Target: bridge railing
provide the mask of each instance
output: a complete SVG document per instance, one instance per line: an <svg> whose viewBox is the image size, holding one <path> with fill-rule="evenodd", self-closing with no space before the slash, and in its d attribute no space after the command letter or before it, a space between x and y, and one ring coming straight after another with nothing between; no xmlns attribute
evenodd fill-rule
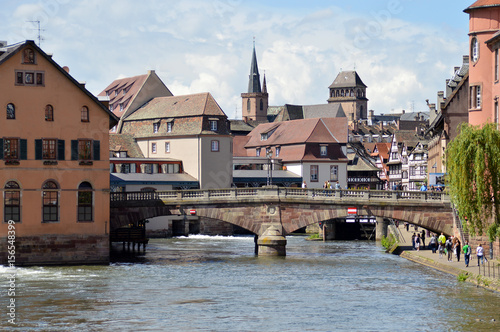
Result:
<svg viewBox="0 0 500 332"><path fill-rule="evenodd" d="M311 200L358 200L399 201L416 200L426 202L449 202L449 196L442 192L420 191L394 191L372 190L327 189L284 188L280 187L257 187L253 188L239 188L196 190L163 191L153 192L128 192L110 193L111 202L142 201L158 200L175 202L197 200L218 200L222 199L233 200L240 198L256 197L304 198Z"/></svg>

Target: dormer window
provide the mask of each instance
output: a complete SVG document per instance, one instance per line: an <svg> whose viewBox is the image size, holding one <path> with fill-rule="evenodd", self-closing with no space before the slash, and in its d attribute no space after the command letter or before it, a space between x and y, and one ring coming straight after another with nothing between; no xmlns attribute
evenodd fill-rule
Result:
<svg viewBox="0 0 500 332"><path fill-rule="evenodd" d="M168 133L172 132L173 124L173 122L167 122L167 131Z"/></svg>
<svg viewBox="0 0 500 332"><path fill-rule="evenodd" d="M217 131L217 126L218 128L217 123L218 121L216 120L210 120L210 130L213 131Z"/></svg>
<svg viewBox="0 0 500 332"><path fill-rule="evenodd" d="M280 147L276 147L275 149L276 157L277 159L279 157L280 151Z"/></svg>
<svg viewBox="0 0 500 332"><path fill-rule="evenodd" d="M158 122L156 123L154 123L153 126L153 133L158 133L160 125L160 123Z"/></svg>
<svg viewBox="0 0 500 332"><path fill-rule="evenodd" d="M327 146L325 145L321 145L320 148L320 156L324 157L327 156Z"/></svg>
<svg viewBox="0 0 500 332"><path fill-rule="evenodd" d="M263 133L265 134L261 134L261 141L263 141L267 140L268 136L267 133Z"/></svg>
<svg viewBox="0 0 500 332"><path fill-rule="evenodd" d="M120 103L120 111L121 113L124 109L124 107L123 103Z"/></svg>

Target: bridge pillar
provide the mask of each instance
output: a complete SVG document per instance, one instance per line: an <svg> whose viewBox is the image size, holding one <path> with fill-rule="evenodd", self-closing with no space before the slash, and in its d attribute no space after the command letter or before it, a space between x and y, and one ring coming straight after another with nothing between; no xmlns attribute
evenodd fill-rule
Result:
<svg viewBox="0 0 500 332"><path fill-rule="evenodd" d="M283 227L279 224L272 224L267 226L262 225L263 232L259 235L257 240L258 252L258 256L286 256L286 245L287 241L283 233Z"/></svg>
<svg viewBox="0 0 500 332"><path fill-rule="evenodd" d="M389 222L385 219L381 217L376 217L376 241L380 241L382 238L383 237L387 237L388 233L388 228Z"/></svg>

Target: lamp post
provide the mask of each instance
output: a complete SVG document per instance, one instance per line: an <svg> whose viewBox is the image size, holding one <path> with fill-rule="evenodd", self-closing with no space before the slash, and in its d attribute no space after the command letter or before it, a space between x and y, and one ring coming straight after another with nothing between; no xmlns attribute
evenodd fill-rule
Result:
<svg viewBox="0 0 500 332"><path fill-rule="evenodd" d="M268 186L272 185L272 161L273 163L272 156L272 150L270 149L268 149L266 153L266 155L268 159L268 165L267 180L267 184Z"/></svg>

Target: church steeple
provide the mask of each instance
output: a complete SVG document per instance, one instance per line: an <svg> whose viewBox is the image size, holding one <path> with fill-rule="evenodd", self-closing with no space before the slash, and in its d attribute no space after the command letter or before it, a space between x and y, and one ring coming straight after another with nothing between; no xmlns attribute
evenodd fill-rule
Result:
<svg viewBox="0 0 500 332"><path fill-rule="evenodd" d="M248 89L248 93L259 93L261 92L260 77L258 69L256 54L255 49L255 42L254 40L253 51L252 59L249 78Z"/></svg>
<svg viewBox="0 0 500 332"><path fill-rule="evenodd" d="M243 119L266 122L267 120L268 96L265 75L264 73L263 89L261 89L260 79L255 48L255 41L254 39L252 58L249 78L248 87L248 92L241 94L242 100L242 113Z"/></svg>

